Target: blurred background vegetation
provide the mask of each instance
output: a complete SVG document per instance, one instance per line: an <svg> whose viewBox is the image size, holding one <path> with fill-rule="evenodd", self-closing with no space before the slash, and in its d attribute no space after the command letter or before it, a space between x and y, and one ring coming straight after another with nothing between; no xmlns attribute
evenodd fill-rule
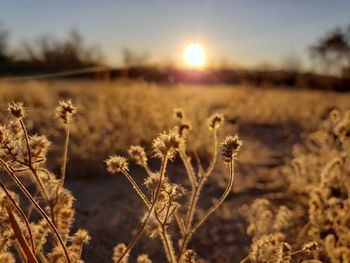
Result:
<svg viewBox="0 0 350 263"><path fill-rule="evenodd" d="M336 28L326 33L317 40L309 48L309 52L313 65L313 69L304 70L302 63L294 53L283 58L280 66L274 66L268 63L263 63L253 68L246 69L237 67L231 67L225 63L218 66L201 70L180 69L170 64L162 67L152 65L149 61L150 54L146 52L136 52L129 48L121 49L124 67L110 67L105 64L103 52L98 45L89 45L77 30L71 30L65 39L59 39L52 35L48 34L32 39L22 41L16 49L12 49L9 44L10 33L3 24L0 24L0 77L27 76L36 76L36 74L58 73L73 70L71 74L56 76L62 78L81 78L110 80L115 79L136 79L159 83L186 83L209 84L250 84L258 86L272 85L282 87L332 90L341 91L348 91L350 87L350 25Z"/></svg>

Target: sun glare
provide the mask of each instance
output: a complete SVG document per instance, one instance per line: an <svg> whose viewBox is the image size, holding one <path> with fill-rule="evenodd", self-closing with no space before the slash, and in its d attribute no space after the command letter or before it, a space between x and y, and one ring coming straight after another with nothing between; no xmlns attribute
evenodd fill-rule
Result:
<svg viewBox="0 0 350 263"><path fill-rule="evenodd" d="M202 68L205 66L205 62L206 56L204 48L199 44L197 43L191 43L184 49L183 56L184 61L189 67L196 68Z"/></svg>

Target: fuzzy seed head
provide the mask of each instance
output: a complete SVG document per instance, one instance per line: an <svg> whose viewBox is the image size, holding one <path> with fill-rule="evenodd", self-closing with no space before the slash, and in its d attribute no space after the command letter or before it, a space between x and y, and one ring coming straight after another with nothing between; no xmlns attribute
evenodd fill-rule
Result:
<svg viewBox="0 0 350 263"><path fill-rule="evenodd" d="M184 116L184 112L183 109L179 108L175 108L177 109L174 109L174 115L175 119L179 120L179 121L183 120L185 115Z"/></svg>
<svg viewBox="0 0 350 263"><path fill-rule="evenodd" d="M113 258L113 262L117 262L123 254L124 253L126 249L126 245L123 243L118 243L114 248ZM127 256L126 254L121 262L122 263L126 263L128 262L128 258L129 256L127 253Z"/></svg>
<svg viewBox="0 0 350 263"><path fill-rule="evenodd" d="M8 111L10 115L11 116L16 119L22 119L25 115L25 111L22 102L16 102L12 101L8 106Z"/></svg>
<svg viewBox="0 0 350 263"><path fill-rule="evenodd" d="M184 137L185 133L192 129L191 124L191 123L187 121L182 121L184 122L180 122L182 123L178 125L178 132L180 137Z"/></svg>
<svg viewBox="0 0 350 263"><path fill-rule="evenodd" d="M36 158L45 158L47 152L51 143L47 138L46 136L41 136L35 135L31 137L30 138L30 144L31 148L32 156Z"/></svg>
<svg viewBox="0 0 350 263"><path fill-rule="evenodd" d="M214 114L210 117L208 118L207 122L210 129L211 130L217 129L220 128L224 121L224 116L222 114L216 113Z"/></svg>
<svg viewBox="0 0 350 263"><path fill-rule="evenodd" d="M69 101L59 101L59 104L56 109L56 117L60 119L64 125L67 125L68 123L76 113L77 109L72 103L71 100L67 100Z"/></svg>
<svg viewBox="0 0 350 263"><path fill-rule="evenodd" d="M195 263L196 261L195 259L196 255L194 251L190 249L189 249L185 252L184 256L183 263Z"/></svg>
<svg viewBox="0 0 350 263"><path fill-rule="evenodd" d="M179 150L184 148L184 139L179 136L178 132L174 131L176 130L171 130L171 131L167 133L165 132L161 133L153 142L153 147L154 155L159 158L162 159L167 155L167 157L171 160L173 159L175 155Z"/></svg>
<svg viewBox="0 0 350 263"><path fill-rule="evenodd" d="M159 224L154 215L151 215L148 220L145 229L146 232L151 239L153 239L158 236L161 232L161 228ZM142 223L144 221L147 216L147 212L142 219Z"/></svg>
<svg viewBox="0 0 350 263"><path fill-rule="evenodd" d="M222 151L222 157L224 162L231 162L235 157L238 153L243 143L236 134L235 136L229 136L225 138L221 145Z"/></svg>
<svg viewBox="0 0 350 263"><path fill-rule="evenodd" d="M88 244L91 239L91 237L88 232L84 229L78 229L77 231L72 238L72 243L75 244L80 244L78 245L84 244L82 243Z"/></svg>
<svg viewBox="0 0 350 263"><path fill-rule="evenodd" d="M152 263L152 262L149 258L147 254L142 254L138 256L137 259L137 263Z"/></svg>
<svg viewBox="0 0 350 263"><path fill-rule="evenodd" d="M129 157L136 161L137 164L143 166L147 164L147 156L143 147L139 146L131 146L128 151Z"/></svg>
<svg viewBox="0 0 350 263"><path fill-rule="evenodd" d="M112 156L110 156L105 162L107 166L107 171L114 174L123 171L128 171L128 164L126 158L120 156L114 155Z"/></svg>
<svg viewBox="0 0 350 263"><path fill-rule="evenodd" d="M312 242L306 243L303 247L302 249L306 252L309 253L313 251L316 251L318 248L318 243L313 241Z"/></svg>

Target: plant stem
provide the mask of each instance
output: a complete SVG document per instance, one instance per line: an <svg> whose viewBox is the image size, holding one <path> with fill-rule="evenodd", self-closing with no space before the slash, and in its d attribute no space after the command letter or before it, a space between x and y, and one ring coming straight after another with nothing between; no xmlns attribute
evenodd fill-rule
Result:
<svg viewBox="0 0 350 263"><path fill-rule="evenodd" d="M23 211L19 205L17 205L17 204L9 192L4 184L0 181L0 185L3 190L10 200L11 202L18 211L20 214L25 223L29 234L32 247L33 252L35 255L35 246L32 233L28 219Z"/></svg>
<svg viewBox="0 0 350 263"><path fill-rule="evenodd" d="M69 118L68 118L65 130L66 133L65 142L63 156L62 164L61 169L61 177L60 179L61 181L59 185L61 187L63 187L64 182L66 174L67 157L68 153L69 142L70 134Z"/></svg>
<svg viewBox="0 0 350 263"><path fill-rule="evenodd" d="M135 181L132 177L127 171L123 170L122 172L127 178L130 182L137 193L143 201L147 207L148 208L150 208L151 204L147 197L145 195L139 187Z"/></svg>
<svg viewBox="0 0 350 263"><path fill-rule="evenodd" d="M168 160L168 155L167 152L163 158L160 171L160 177L159 182L156 189L153 201L152 202L147 215L143 222L139 228L136 234L116 263L118 263L122 261L125 256L134 246L140 237L143 232L145 227L146 227L148 220L153 212L154 209L159 196L164 176L165 176L166 167Z"/></svg>
<svg viewBox="0 0 350 263"><path fill-rule="evenodd" d="M217 160L218 145L218 141L217 128L214 128L213 131L213 137L214 141L213 148L213 154L212 159L207 169L206 174L207 178L210 175L214 168Z"/></svg>
<svg viewBox="0 0 350 263"><path fill-rule="evenodd" d="M193 168L189 160L185 150L181 150L179 153L181 159L183 163L187 173L192 186L193 189L197 183L197 182Z"/></svg>
<svg viewBox="0 0 350 263"><path fill-rule="evenodd" d="M188 232L184 236L182 245L180 251L179 260L180 260L187 246L187 245L191 238L193 234L205 221L224 201L230 192L232 188L234 179L234 160L232 159L230 163L230 176L229 181L226 188L224 192L218 200L205 212L191 229L187 229Z"/></svg>
<svg viewBox="0 0 350 263"><path fill-rule="evenodd" d="M32 159L30 147L29 140L28 132L27 131L24 124L23 119L19 119L20 123L22 129L24 133L25 140L27 148L28 160L29 165L32 166Z"/></svg>
<svg viewBox="0 0 350 263"><path fill-rule="evenodd" d="M25 187L18 178L11 170L5 162L0 158L0 162L3 167L4 167L6 171L11 177L27 198L32 203L33 203L37 210L43 217L48 223L51 229L55 234L59 241L60 245L61 245L68 263L71 263L68 253L67 249L57 229L50 219L49 217L36 201Z"/></svg>

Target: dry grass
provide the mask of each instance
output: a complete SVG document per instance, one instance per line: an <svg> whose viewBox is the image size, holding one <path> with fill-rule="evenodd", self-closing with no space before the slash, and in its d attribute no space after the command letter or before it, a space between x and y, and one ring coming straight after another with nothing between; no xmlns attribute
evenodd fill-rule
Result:
<svg viewBox="0 0 350 263"><path fill-rule="evenodd" d="M314 91L301 91L218 86L212 87L188 86L165 87L143 83L96 83L62 82L0 83L1 102L5 106L8 101L24 101L28 118L20 115L21 105L12 104L12 118L8 118L4 106L3 117L4 123L20 154L7 160L3 155L4 179L6 172L13 180L17 176L29 193L16 195L13 188L2 196L3 218L9 232L4 236L20 257L45 262L44 258L64 260L65 252L75 254L74 258L80 258L82 243L90 238L77 227L86 227L94 238L83 255L88 262L108 262L112 256L112 246L117 242L113 258L114 262L125 262L130 250L134 248L129 261L150 262L146 255L136 256L147 251L156 262L190 262L197 251L201 262L238 262L245 257L244 261L257 262L286 262L303 259L327 262L347 262L349 257L348 224L348 167L349 95ZM233 168L228 179L225 165L221 164L214 168L217 158L218 141L223 141L224 135L238 133L246 141L238 160L234 188L232 192ZM125 178L119 176L114 179L99 179L98 174L105 174L103 160L113 153L130 156L144 172L131 163L132 177L129 171L129 161L113 154L107 161L109 172L124 174L136 191L141 200L132 197L133 189L125 184ZM53 116L57 101L71 98L79 110L70 126L62 110L73 113L71 104L61 104L61 124ZM63 185L65 179L67 159L68 187L74 190L78 200L74 210L71 201L57 205L60 194L70 195ZM25 204L22 200L26 195L37 210L36 217L27 217L28 225L18 206ZM57 221L60 214L67 215L67 210L77 211L77 220L71 231L73 220L72 214L64 230ZM53 143L46 162L46 150L39 151L34 147L49 145L45 137L27 135L37 133L47 135ZM121 189L116 201L108 188L113 180L117 191ZM225 161L231 162L233 154L229 147L224 151ZM50 237L40 241L39 251L34 244L39 234ZM14 250L3 250L5 260L10 260ZM32 181L36 187L31 187L23 174L32 174ZM142 233L161 239L149 243ZM224 145L234 147L235 138L231 137ZM172 119L173 108L183 108L186 115L179 109L175 115L177 119ZM208 127L206 118L216 112L222 113L211 118ZM238 213L238 207L252 203L249 209L245 206ZM47 167L62 175L55 177ZM13 197L12 206L7 205L9 196ZM103 219L106 225L92 225ZM251 241L244 234L246 226L248 230ZM90 187L87 192L76 186ZM42 170L51 177L41 177ZM2 187L11 187L7 180ZM187 191L182 194L180 183ZM312 133L325 121L317 133ZM110 232L103 237L100 231ZM149 160L149 156L156 156L155 160ZM104 188L99 188L99 184L107 184ZM68 140L70 153L67 158ZM72 182L72 177L81 179ZM121 244L129 239L128 245ZM141 186L144 179L146 186ZM223 117L225 121L220 128ZM92 178L87 181L81 178Z"/></svg>

